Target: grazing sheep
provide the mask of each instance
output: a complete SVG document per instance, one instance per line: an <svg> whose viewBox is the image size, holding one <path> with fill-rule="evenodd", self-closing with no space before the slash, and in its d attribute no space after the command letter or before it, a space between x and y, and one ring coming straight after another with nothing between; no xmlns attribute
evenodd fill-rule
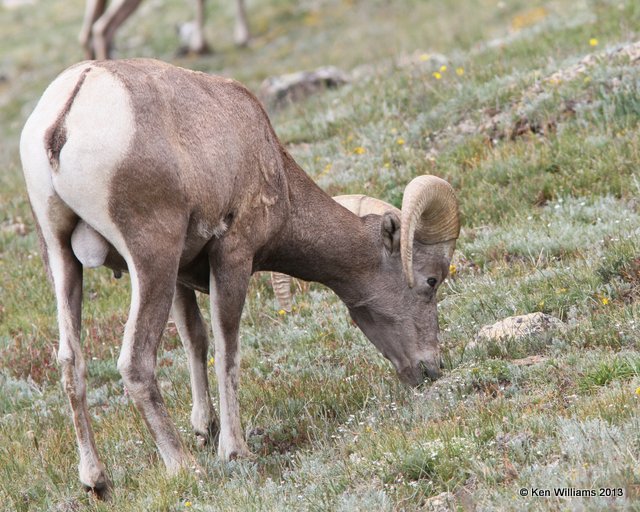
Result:
<svg viewBox="0 0 640 512"><path fill-rule="evenodd" d="M418 176L406 186L401 209L359 217L336 202L310 179L281 145L260 103L246 88L232 80L182 69L152 59L82 62L61 73L46 90L21 133L20 150L26 183L43 250L43 257L55 290L60 338L57 358L72 411L80 457L79 472L83 485L103 496L110 484L95 445L86 398L86 367L80 344L83 266L105 265L117 272L128 271L131 278L131 306L117 365L130 396L145 421L170 473L193 464L165 407L155 375L158 346L170 309L188 356L193 402L191 421L197 436L208 442L218 436L218 454L224 461L250 455L241 427L238 394L239 372L239 325L250 276L254 271L274 271L327 285L343 300L356 324L393 365L402 381L413 386L440 376L436 291L446 276L459 232L457 201L449 184L434 176ZM210 399L207 372L208 339L194 290L209 293L220 404L220 421Z"/></svg>

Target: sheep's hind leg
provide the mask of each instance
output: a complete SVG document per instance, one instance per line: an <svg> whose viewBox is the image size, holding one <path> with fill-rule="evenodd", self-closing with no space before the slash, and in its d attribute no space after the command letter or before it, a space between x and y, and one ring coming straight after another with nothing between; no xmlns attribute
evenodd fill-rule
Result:
<svg viewBox="0 0 640 512"><path fill-rule="evenodd" d="M187 355L190 373L193 406L190 420L200 446L216 442L219 434L219 421L211 400L207 370L207 361L209 342L206 328L197 303L195 291L178 283L173 301L172 316L174 320Z"/></svg>
<svg viewBox="0 0 640 512"><path fill-rule="evenodd" d="M142 253L139 248L127 261L131 279L132 297L129 317L125 328L124 341L118 361L118 368L129 393L153 437L162 458L169 472L176 473L181 469L193 465L193 461L184 448L178 432L170 418L160 391L155 374L157 352L162 333L167 321L174 293L179 258L179 254L163 253L149 249L149 253ZM164 247L175 247L179 245L173 239L160 244Z"/></svg>
<svg viewBox="0 0 640 512"><path fill-rule="evenodd" d="M71 407L80 460L78 468L80 480L84 487L101 498L106 498L111 485L107 476L105 468L98 455L87 406L86 393L86 366L81 346L82 266L72 251L70 241L71 233L77 221L77 216L55 195L51 195L48 201L49 214L45 215L37 215L38 208L34 207L41 237L45 261L54 285L57 307L60 338L57 357L63 385ZM35 202L32 197L34 204L43 204L42 201ZM56 219L55 224L48 219Z"/></svg>

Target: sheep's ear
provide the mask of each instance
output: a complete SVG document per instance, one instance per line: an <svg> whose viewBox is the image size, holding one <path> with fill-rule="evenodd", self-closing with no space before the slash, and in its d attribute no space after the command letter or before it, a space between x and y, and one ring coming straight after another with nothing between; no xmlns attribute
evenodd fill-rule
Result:
<svg viewBox="0 0 640 512"><path fill-rule="evenodd" d="M397 253L400 249L400 221L397 215L391 211L387 211L382 215L381 230L382 241L385 248L390 254Z"/></svg>

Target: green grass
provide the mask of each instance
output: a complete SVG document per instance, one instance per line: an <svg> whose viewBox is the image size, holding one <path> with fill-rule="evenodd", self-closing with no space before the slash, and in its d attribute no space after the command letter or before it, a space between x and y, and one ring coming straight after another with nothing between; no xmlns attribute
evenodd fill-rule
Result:
<svg viewBox="0 0 640 512"><path fill-rule="evenodd" d="M434 173L451 181L459 196L463 227L454 261L457 270L442 289L439 308L446 368L444 378L418 391L401 386L389 365L352 324L343 305L327 290L314 284L297 292L293 315L279 315L266 275L253 278L242 322L242 422L257 460L222 464L211 450L197 448L189 427L190 399L186 362L174 325L167 327L159 357L158 375L169 410L202 471L168 478L143 422L125 393L115 365L129 302L128 277L116 282L107 270L86 271L83 337L89 372L88 400L100 452L116 487L110 503L98 503L84 493L77 480L75 439L55 360L57 333L53 295L45 277L20 168L17 140L23 123L47 84L65 67L83 57L76 41L84 2L66 2L39 2L14 9L0 8L0 302L0 509L7 510L429 510L431 497L450 491L455 508L470 510L636 510L640 492L640 306L640 174L640 64L616 51L639 39L640 3L630 0L487 1L347 0L249 2L249 17L255 36L249 49L232 47L232 2L209 2L207 36L216 53L202 58L175 58L178 42L172 26L191 17L188 4L180 0L145 3L118 35L117 56L155 56L184 66L238 78L255 91L266 76L332 64L354 74L352 84L270 113L278 134L299 163L330 194L365 193L400 205L405 184L417 174ZM538 311L562 318L567 327L542 337L479 343L474 340L480 327L508 316ZM624 497L566 498L520 497L519 488L622 488Z"/></svg>

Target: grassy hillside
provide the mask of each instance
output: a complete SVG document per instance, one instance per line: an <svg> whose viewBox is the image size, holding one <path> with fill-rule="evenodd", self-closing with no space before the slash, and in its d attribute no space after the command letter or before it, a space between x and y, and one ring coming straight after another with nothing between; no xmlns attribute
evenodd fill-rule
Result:
<svg viewBox="0 0 640 512"><path fill-rule="evenodd" d="M89 401L99 448L116 488L111 503L95 503L77 482L75 439L55 360L57 333L53 295L46 280L21 175L17 145L20 129L46 85L66 66L83 58L76 42L84 2L37 2L16 8L0 7L0 493L0 509L7 510L383 510L638 510L640 498L640 129L640 3L634 0L450 0L267 0L247 2L255 38L247 50L232 46L232 4L211 0L206 33L216 53L199 59L176 58L174 25L191 17L187 1L149 0L119 33L117 56L155 56L188 67L238 78L255 91L266 76L331 64L353 73L353 83L272 113L273 126L299 163L329 193L365 193L400 205L404 186L416 174L436 174L450 181L459 195L463 225L453 274L441 291L440 316L447 371L440 381L417 391L401 386L389 365L350 321L346 309L331 292L316 284L296 294L294 314L279 314L266 275L253 278L243 321L241 402L244 426L257 460L221 464L212 451L197 449L189 426L190 399L186 361L173 324L165 332L158 371L168 408L203 470L168 479L144 423L125 394L115 366L130 296L127 277L116 282L106 270L85 272L84 345L89 367ZM566 328L547 337L500 343L472 343L480 327L508 316L540 311L565 321ZM521 496L520 489L621 488L623 497L570 498Z"/></svg>

